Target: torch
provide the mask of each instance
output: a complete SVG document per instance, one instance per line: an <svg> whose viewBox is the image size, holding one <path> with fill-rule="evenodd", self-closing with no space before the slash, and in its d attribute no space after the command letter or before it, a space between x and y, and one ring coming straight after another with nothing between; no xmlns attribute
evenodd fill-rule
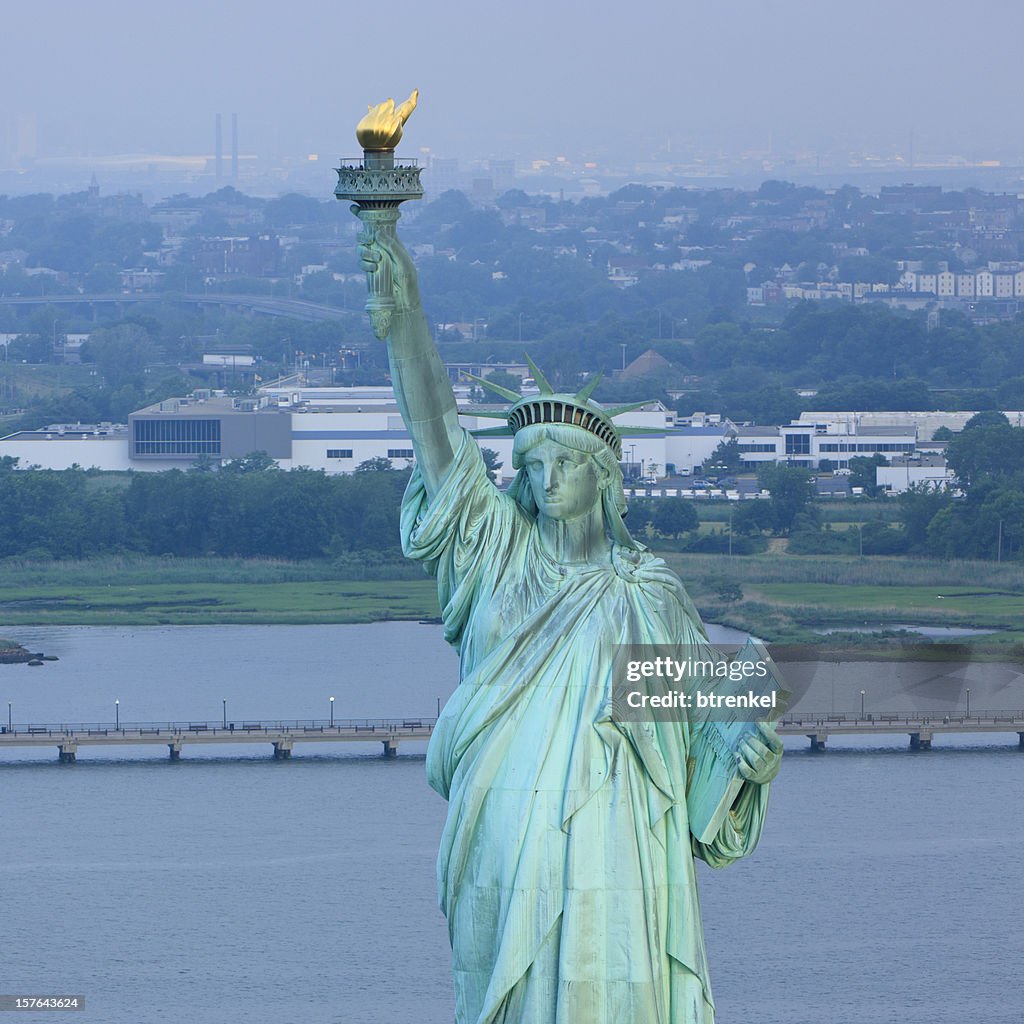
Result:
<svg viewBox="0 0 1024 1024"><path fill-rule="evenodd" d="M406 200L422 198L423 192L417 160L395 158L395 149L402 136L404 125L415 108L418 100L418 90L414 90L407 101L396 107L393 99L369 108L367 114L356 127L357 140L363 149L363 158L343 159L337 171L339 180L335 192L336 199L352 201L351 209L364 225L358 241L367 245L380 237L395 237L395 227L400 216L399 205ZM369 296L366 305L376 337L383 340L390 332L391 318L395 305L392 296L391 268L386 260L382 260L375 271L367 274Z"/></svg>

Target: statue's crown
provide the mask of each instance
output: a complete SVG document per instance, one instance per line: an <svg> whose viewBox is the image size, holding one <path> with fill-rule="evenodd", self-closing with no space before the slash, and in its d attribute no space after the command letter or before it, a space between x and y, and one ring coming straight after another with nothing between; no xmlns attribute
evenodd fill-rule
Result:
<svg viewBox="0 0 1024 1024"><path fill-rule="evenodd" d="M475 436L504 436L513 435L525 427L540 424L560 424L578 427L593 434L608 445L619 461L622 457L622 447L620 434L613 421L613 417L649 404L649 400L605 409L590 397L602 377L601 373L597 374L576 394L554 392L545 375L527 355L526 359L540 392L536 395L524 397L511 390L469 373L464 375L514 403L506 413L489 414L507 419L507 427L492 428L473 432Z"/></svg>
<svg viewBox="0 0 1024 1024"><path fill-rule="evenodd" d="M513 435L526 426L545 423L577 426L597 436L613 450L617 458L621 458L621 439L607 411L596 403L578 394L574 395L552 392L524 398L514 404L507 414L508 425Z"/></svg>

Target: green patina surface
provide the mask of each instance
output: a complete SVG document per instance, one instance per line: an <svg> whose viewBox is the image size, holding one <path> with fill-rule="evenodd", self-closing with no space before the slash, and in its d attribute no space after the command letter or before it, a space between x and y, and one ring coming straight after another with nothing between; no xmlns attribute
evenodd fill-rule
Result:
<svg viewBox="0 0 1024 1024"><path fill-rule="evenodd" d="M539 396L516 398L500 433L514 433L515 481L505 494L493 487L476 443L462 430L450 385L423 312L414 264L394 232L404 191L367 201L364 187L377 186L382 154L368 149L361 166L339 170L339 199L354 200L361 223L360 256L369 284L368 309L377 337L385 337L396 396L418 460L402 508L403 551L435 574L447 639L460 650L461 682L439 718L427 752L428 781L450 804L437 865L440 899L452 942L456 1019L459 1024L711 1024L714 1015L696 887L695 856L721 868L754 850L782 748L770 727L746 732L747 739L724 753L717 777L692 772L722 740L716 730L692 728L688 718L652 723L614 719L610 711L613 661L622 643L699 644L705 639L697 611L674 572L634 542L623 520L621 442L610 413L591 400L593 385L557 392L533 366ZM712 825L698 813L710 805L723 809ZM370 118L395 112L392 101L370 111ZM727 799L715 786L721 775L729 779Z"/></svg>

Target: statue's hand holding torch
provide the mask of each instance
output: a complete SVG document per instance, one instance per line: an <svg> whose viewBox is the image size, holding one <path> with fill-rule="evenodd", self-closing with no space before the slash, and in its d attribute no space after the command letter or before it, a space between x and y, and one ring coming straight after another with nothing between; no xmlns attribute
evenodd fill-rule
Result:
<svg viewBox="0 0 1024 1024"><path fill-rule="evenodd" d="M336 198L353 200L352 211L364 225L359 240L362 265L367 274L369 297L366 305L376 336L381 339L389 336L392 314L419 307L419 296L414 267L408 253L398 240L395 230L401 202L422 197L417 161L395 160L395 147L401 138L404 125L415 108L419 91L414 91L406 102L397 107L392 99L371 108L356 128L357 139L363 148L362 160L345 163L338 169L339 183L335 191Z"/></svg>
<svg viewBox="0 0 1024 1024"><path fill-rule="evenodd" d="M420 300L417 275L410 255L395 233L394 225L376 225L364 222L364 229L359 236L359 256L362 268L366 272L370 299L366 307L372 302L391 309L397 313L420 308Z"/></svg>

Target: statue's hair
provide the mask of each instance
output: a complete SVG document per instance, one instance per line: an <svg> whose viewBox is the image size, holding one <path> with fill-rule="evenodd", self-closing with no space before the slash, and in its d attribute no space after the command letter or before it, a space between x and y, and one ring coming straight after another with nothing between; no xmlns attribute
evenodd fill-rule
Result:
<svg viewBox="0 0 1024 1024"><path fill-rule="evenodd" d="M627 509L623 491L623 473L620 465L608 444L592 433L580 427L563 424L534 424L516 431L513 442L512 467L518 471L507 493L531 516L536 517L538 510L524 462L525 454L547 439L572 450L589 455L608 477L608 483L602 490L602 509L606 530L610 538L618 544L632 549L638 546L629 533L624 521Z"/></svg>

